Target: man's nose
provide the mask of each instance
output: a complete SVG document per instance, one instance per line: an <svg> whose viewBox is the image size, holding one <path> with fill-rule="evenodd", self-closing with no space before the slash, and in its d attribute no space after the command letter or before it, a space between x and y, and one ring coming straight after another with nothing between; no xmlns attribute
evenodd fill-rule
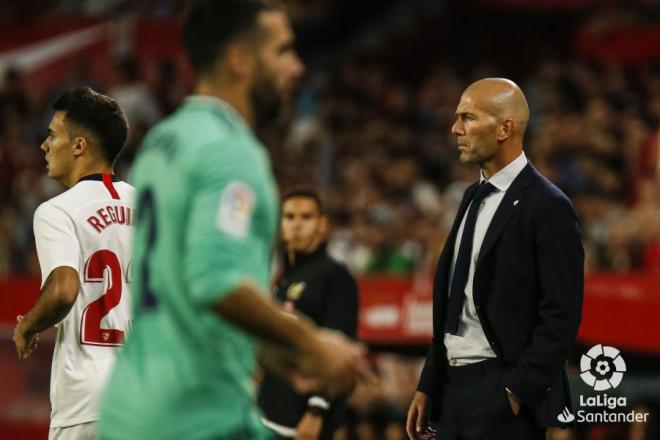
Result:
<svg viewBox="0 0 660 440"><path fill-rule="evenodd" d="M464 134L464 130L459 121L458 121L454 123L451 128L451 132L455 135L460 135Z"/></svg>

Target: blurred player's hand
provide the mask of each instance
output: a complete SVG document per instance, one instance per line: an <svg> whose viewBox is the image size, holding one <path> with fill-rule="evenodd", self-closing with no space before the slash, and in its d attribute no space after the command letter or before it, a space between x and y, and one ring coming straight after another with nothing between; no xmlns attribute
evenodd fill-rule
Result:
<svg viewBox="0 0 660 440"><path fill-rule="evenodd" d="M14 329L13 340L16 347L18 358L21 360L25 359L31 355L34 350L38 347L39 337L39 333L31 334L26 333L20 322L24 319L23 315L17 315L17 321L18 323Z"/></svg>
<svg viewBox="0 0 660 440"><path fill-rule="evenodd" d="M428 424L428 418L429 398L424 392L417 391L410 406L407 417L406 432L411 440L424 440L434 438L434 433L430 428Z"/></svg>
<svg viewBox="0 0 660 440"><path fill-rule="evenodd" d="M324 390L330 398L349 394L357 383L377 383L377 378L371 370L364 356L366 352L365 347L348 339L341 332L325 329L319 329L315 343L307 353L307 358L303 365L303 372L309 372L318 376L320 388Z"/></svg>

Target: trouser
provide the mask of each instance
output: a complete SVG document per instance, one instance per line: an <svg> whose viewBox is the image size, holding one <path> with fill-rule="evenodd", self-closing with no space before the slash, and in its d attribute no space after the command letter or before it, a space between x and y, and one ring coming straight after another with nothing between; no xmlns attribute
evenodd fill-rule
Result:
<svg viewBox="0 0 660 440"><path fill-rule="evenodd" d="M444 388L440 411L440 418L436 427L439 440L545 440L545 429L537 425L531 411L523 405L518 415L514 415L502 379L506 371L497 358L463 366L448 367L448 381Z"/></svg>

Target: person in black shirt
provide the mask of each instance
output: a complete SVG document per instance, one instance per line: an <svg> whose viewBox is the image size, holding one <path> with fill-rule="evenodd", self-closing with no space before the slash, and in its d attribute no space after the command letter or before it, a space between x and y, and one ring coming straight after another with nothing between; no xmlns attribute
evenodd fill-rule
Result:
<svg viewBox="0 0 660 440"><path fill-rule="evenodd" d="M274 295L290 312L303 314L320 326L340 331L350 338L356 338L358 313L358 295L357 284L345 266L331 258L326 252L326 236L328 224L322 200L314 189L300 188L289 192L283 197L281 228L284 247L283 272L274 287ZM343 423L345 409L343 399L330 401L322 395L304 395L297 392L287 380L266 371L261 385L259 395L259 404L264 413L264 422L279 438L292 438L309 440L331 439L334 431Z"/></svg>

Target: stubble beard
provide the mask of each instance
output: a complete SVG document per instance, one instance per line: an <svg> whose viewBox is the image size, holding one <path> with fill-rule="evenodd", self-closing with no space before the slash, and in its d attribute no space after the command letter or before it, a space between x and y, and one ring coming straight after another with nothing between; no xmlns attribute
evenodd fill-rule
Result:
<svg viewBox="0 0 660 440"><path fill-rule="evenodd" d="M258 79L251 91L251 96L250 96L255 118L255 124L257 128L264 128L272 125L281 119L283 112L283 99L278 93L272 79L265 76Z"/></svg>

